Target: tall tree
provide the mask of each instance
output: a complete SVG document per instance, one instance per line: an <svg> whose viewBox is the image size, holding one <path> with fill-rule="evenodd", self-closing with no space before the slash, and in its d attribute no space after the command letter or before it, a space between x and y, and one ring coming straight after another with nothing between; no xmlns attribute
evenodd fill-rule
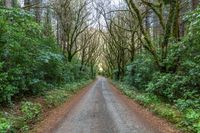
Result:
<svg viewBox="0 0 200 133"><path fill-rule="evenodd" d="M41 13L42 0L34 0L33 5L34 5L34 9L36 22L40 23L41 19L42 11Z"/></svg>
<svg viewBox="0 0 200 133"><path fill-rule="evenodd" d="M9 8L13 7L13 0L4 0L4 3L5 7Z"/></svg>
<svg viewBox="0 0 200 133"><path fill-rule="evenodd" d="M71 62L73 58L73 57L83 48L79 47L78 41L77 41L81 34L88 28L91 23L88 20L90 13L87 9L88 1L77 1L79 2L72 0L56 0L53 4L54 9L59 19L60 25L62 30L61 33L62 43L63 51L64 55L67 55L68 61Z"/></svg>
<svg viewBox="0 0 200 133"><path fill-rule="evenodd" d="M24 8L29 11L30 11L31 5L31 4L30 0L24 0Z"/></svg>
<svg viewBox="0 0 200 133"><path fill-rule="evenodd" d="M131 0L126 0L126 2L133 16L136 16L139 23L140 30L143 36L146 43L143 43L143 47L151 54L154 59L155 62L160 70L161 71L168 71L165 69L167 69L165 64L164 61L167 57L168 51L169 40L171 36L172 32L172 28L177 18L176 17L177 8L176 4L178 0L164 1L153 2L149 2L144 0L141 0L142 3L150 7L150 8L156 15L157 16L162 29L163 29L163 38L160 45L161 45L161 54L158 54L156 50L156 46L152 40L151 40L150 36L146 30L143 24L143 18L142 13L138 4L137 4ZM163 6L166 5L165 7L169 6L169 10L167 10L164 12L168 14L168 17L166 18L163 17ZM166 24L164 20L166 19Z"/></svg>

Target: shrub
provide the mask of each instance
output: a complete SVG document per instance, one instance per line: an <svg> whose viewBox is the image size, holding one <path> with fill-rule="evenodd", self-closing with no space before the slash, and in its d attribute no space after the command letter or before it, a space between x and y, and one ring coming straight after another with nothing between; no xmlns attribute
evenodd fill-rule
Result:
<svg viewBox="0 0 200 133"><path fill-rule="evenodd" d="M66 84L58 89L56 89L46 92L44 96L46 102L49 107L52 107L57 106L65 102L67 99L69 97L83 87L83 85L84 85L90 81L88 80L89 81L82 80L79 82L73 82Z"/></svg>
<svg viewBox="0 0 200 133"><path fill-rule="evenodd" d="M116 83L120 88L124 94L131 98L135 100L140 104L146 107L147 107L153 112L164 118L165 118L174 123L176 123L180 121L181 114L180 113L180 112L173 108L171 105L163 103L157 96L150 93L146 93L138 91L135 89L130 89L133 87L129 86L128 86L122 83Z"/></svg>
<svg viewBox="0 0 200 133"><path fill-rule="evenodd" d="M175 106L182 111L187 110L185 109L191 108L195 109L200 110L200 104L199 99L191 100L193 99L179 99L175 101Z"/></svg>
<svg viewBox="0 0 200 133"><path fill-rule="evenodd" d="M135 98L135 94L136 95L132 90L127 89L123 89L123 93L126 95L131 98Z"/></svg>
<svg viewBox="0 0 200 133"><path fill-rule="evenodd" d="M26 122L34 122L38 120L41 113L41 105L37 103L27 102L22 102L21 109L22 114L23 112L23 117Z"/></svg>
<svg viewBox="0 0 200 133"><path fill-rule="evenodd" d="M185 127L185 131L186 130L199 133L200 132L200 128L199 124L200 120L200 113L193 110L193 109L189 109L185 112L184 119L184 120L181 124L182 127Z"/></svg>
<svg viewBox="0 0 200 133"><path fill-rule="evenodd" d="M176 74L164 73L155 73L153 76L153 77L152 81L148 83L146 91L150 93L153 93L160 96L165 100L172 103L176 100L179 99L197 99L198 97L198 92L192 87L191 86L191 78L188 76L181 76Z"/></svg>
<svg viewBox="0 0 200 133"><path fill-rule="evenodd" d="M63 90L59 90L55 89L57 90L50 91L46 93L44 97L45 97L45 100L48 106L50 107L57 106L64 102L69 96L69 94L65 93L67 92Z"/></svg>
<svg viewBox="0 0 200 133"><path fill-rule="evenodd" d="M152 104L153 103L159 103L160 101L155 95L149 94L137 94L135 97L136 100L141 104L145 106L148 106Z"/></svg>
<svg viewBox="0 0 200 133"><path fill-rule="evenodd" d="M53 86L57 86L63 84L67 82L72 82L79 81L84 78L89 80L90 76L90 69L85 65L82 71L80 71L81 64L79 60L75 59L71 62L66 62L65 56L56 43L54 35L49 34L47 37L44 33L45 27L35 22L34 17L26 11L18 9L9 9L9 10L0 8L0 13L0 85L0 103L11 103L13 97L17 96L30 95L35 95L45 91Z"/></svg>
<svg viewBox="0 0 200 133"><path fill-rule="evenodd" d="M62 89L70 93L78 92L76 91L81 88L82 88L82 86L87 82L83 80L82 80L78 82L72 82L64 85L64 87ZM89 81L90 80L86 81L89 82Z"/></svg>
<svg viewBox="0 0 200 133"><path fill-rule="evenodd" d="M5 118L2 118L0 115L0 132L2 133L6 133L10 130L11 126L11 125L10 121Z"/></svg>
<svg viewBox="0 0 200 133"><path fill-rule="evenodd" d="M45 83L44 74L47 72L41 70L41 65L46 62L37 59L42 55L42 51L46 51L50 52L57 53L57 50L52 46L52 42L55 45L52 41L51 37L47 37L42 34L42 27L34 21L33 17L29 14L22 10L12 9L9 10L5 9L0 9L0 74L1 72L0 79L1 88L0 91L0 102L10 102L12 97L18 94L23 94L28 91L29 93L41 91L44 87L40 87L46 84ZM51 67L46 67L49 68Z"/></svg>
<svg viewBox="0 0 200 133"><path fill-rule="evenodd" d="M134 62L133 62L129 65L127 66L126 77L124 78L125 82L126 82L131 85L132 85L138 89L140 90L144 90L146 85L151 79L152 75L155 70L154 71L154 66L150 57L148 56L150 55L142 54L140 55L139 55L135 58Z"/></svg>
<svg viewBox="0 0 200 133"><path fill-rule="evenodd" d="M171 105L163 104L155 104L153 108L152 107L153 112L154 112L160 116L167 119L168 120L173 123L176 123L180 121L180 118L181 116L179 112L171 107Z"/></svg>

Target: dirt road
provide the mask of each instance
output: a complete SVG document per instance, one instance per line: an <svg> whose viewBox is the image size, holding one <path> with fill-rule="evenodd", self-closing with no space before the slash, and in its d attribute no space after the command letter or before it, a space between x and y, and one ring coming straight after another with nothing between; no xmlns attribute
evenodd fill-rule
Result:
<svg viewBox="0 0 200 133"><path fill-rule="evenodd" d="M156 127L150 122L146 120L132 109L121 97L119 97L109 84L107 80L103 77L99 77L95 84L91 87L88 91L81 99L70 111L66 117L52 133L157 133L162 132L162 127ZM166 132L174 132L169 130Z"/></svg>

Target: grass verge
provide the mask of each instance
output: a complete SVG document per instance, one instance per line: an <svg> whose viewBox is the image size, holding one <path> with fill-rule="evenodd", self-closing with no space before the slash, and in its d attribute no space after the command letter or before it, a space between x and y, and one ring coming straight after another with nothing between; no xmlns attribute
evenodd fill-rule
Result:
<svg viewBox="0 0 200 133"><path fill-rule="evenodd" d="M52 91L47 91L38 96L31 98L24 99L24 100L20 102L16 105L12 105L12 107L8 108L4 108L0 109L0 133L27 133L32 129L33 125L43 119L44 110L50 110L66 102L69 98L75 94L81 89L85 87L87 85L93 81L90 80L81 80L83 81L71 83L63 85L63 86L56 89L50 90Z"/></svg>
<svg viewBox="0 0 200 133"><path fill-rule="evenodd" d="M130 98L133 99L141 105L147 108L152 112L158 116L165 119L171 123L176 126L176 128L183 132L190 133L200 133L200 111L195 109L189 108L186 110L182 110L178 109L175 105L171 105L162 101L160 98L155 95L148 93L143 92L139 92L138 90L133 88L133 86L130 86L122 82L117 82L113 81L114 85L124 94Z"/></svg>

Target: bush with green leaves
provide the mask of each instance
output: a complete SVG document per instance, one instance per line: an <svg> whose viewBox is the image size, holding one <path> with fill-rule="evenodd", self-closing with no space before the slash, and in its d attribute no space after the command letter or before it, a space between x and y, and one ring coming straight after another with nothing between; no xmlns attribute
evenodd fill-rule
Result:
<svg viewBox="0 0 200 133"><path fill-rule="evenodd" d="M47 36L45 33L45 27L41 24L36 23L33 16L29 13L23 10L17 9L2 9L1 7L0 12L0 85L0 103L12 103L12 98L16 96L33 95L40 93L59 85L74 81L79 81L84 78L89 80L90 76L90 70L86 65L81 72L80 70L80 61L77 59L75 59L71 62L67 62L65 56L57 44L53 33Z"/></svg>
<svg viewBox="0 0 200 133"><path fill-rule="evenodd" d="M145 106L148 106L152 104L153 103L160 103L160 100L154 95L147 93L143 93L145 94L139 94L135 95L135 98L133 98L141 104Z"/></svg>
<svg viewBox="0 0 200 133"><path fill-rule="evenodd" d="M44 72L41 68L46 62L41 59L45 50L47 56L53 60L51 54L59 54L58 50L55 46L55 42L49 37L44 36L42 32L43 28L38 24L34 20L32 16L24 11L16 9L0 9L0 74L1 72L0 79L1 88L0 91L0 102L5 101L10 101L13 96L20 93L23 94L23 92L30 91L28 93L41 91L41 89L45 87L46 83L46 75L50 75L48 69L53 68L50 64ZM56 65L55 69L57 70Z"/></svg>
<svg viewBox="0 0 200 133"><path fill-rule="evenodd" d="M89 80L82 80L78 82L73 82L66 84L61 87L57 89L54 89L45 93L44 96L44 98L46 102L48 107L54 107L59 105L63 103L71 96L75 93L85 85L89 83L91 81Z"/></svg>
<svg viewBox="0 0 200 133"><path fill-rule="evenodd" d="M138 89L133 89L132 87L127 85L122 82L121 83L115 82L119 87L124 94L138 102L140 104L144 106L149 108L151 111L164 118L165 118L170 121L174 123L175 123L179 122L180 118L180 112L176 109L174 108L170 105L163 102L155 95L151 93L147 93L136 90Z"/></svg>
<svg viewBox="0 0 200 133"><path fill-rule="evenodd" d="M147 92L156 94L156 95L160 96L166 100L172 102L178 98L182 98L185 93L189 80L185 79L185 77L182 77L175 74L173 74L167 73L169 74L161 73L155 73L153 76L153 77L152 81L148 83L148 86L146 90Z"/></svg>
<svg viewBox="0 0 200 133"><path fill-rule="evenodd" d="M153 75L153 78L151 82L149 82L147 89L148 92L152 92L165 98L165 100L172 102L177 101L178 101L177 105L180 107L181 102L177 99L181 99L188 102L184 103L182 102L183 106L181 108L184 106L195 108L200 104L200 88L199 90L200 82L200 44L199 46L200 41L199 36L200 22L199 18L200 14L200 8L197 8L196 10L185 16L185 20L187 20L189 26L188 33L181 41L175 44L169 46L169 53L167 58L165 61L166 65L167 63L168 72L166 73L162 73L158 72ZM193 104L190 100L194 101L195 104ZM172 69L173 67L173 71L171 71ZM195 106L196 103L197 106Z"/></svg>
<svg viewBox="0 0 200 133"><path fill-rule="evenodd" d="M22 102L21 107L21 111L23 115L23 119L27 122L29 123L30 122L34 122L38 120L40 115L41 115L41 111L42 111L41 105L37 103L27 102Z"/></svg>
<svg viewBox="0 0 200 133"><path fill-rule="evenodd" d="M168 104L164 104L157 103L152 106L154 107L151 107L151 110L158 115L164 118L173 123L178 124L176 123L180 122L181 113L176 109L172 107L172 106Z"/></svg>
<svg viewBox="0 0 200 133"><path fill-rule="evenodd" d="M43 97L45 102L45 104L41 105L42 104L27 101L21 102L19 110L20 110L20 113L15 113L11 111L3 113L0 112L0 133L15 132L19 132L28 133L32 127L33 124L38 121L43 117L42 107L43 105L46 107L54 107L59 106L59 105L64 103L68 98L74 94L85 85L92 81L90 80L82 80L79 82L75 82L69 83L65 85L60 86L56 89L49 90L42 94Z"/></svg>
<svg viewBox="0 0 200 133"><path fill-rule="evenodd" d="M65 101L66 101L66 99L70 96L67 92L66 94L66 91L62 90L55 89L57 90L50 91L46 93L44 97L45 97L45 100L47 104L49 107L53 107L57 106L61 104Z"/></svg>
<svg viewBox="0 0 200 133"><path fill-rule="evenodd" d="M0 115L0 133L8 133L6 132L10 131L11 126L11 122L7 119Z"/></svg>
<svg viewBox="0 0 200 133"><path fill-rule="evenodd" d="M192 108L198 110L200 110L200 103L199 99L179 99L175 101L175 106L182 111L189 109L187 108Z"/></svg>
<svg viewBox="0 0 200 133"><path fill-rule="evenodd" d="M132 85L138 89L143 90L144 90L144 89L146 85L151 79L152 75L155 70L154 71L154 66L152 62L152 58L151 60L150 55L144 54L140 54L142 55L138 55L135 59L134 62L133 62L129 65L127 66L126 77L125 76L124 81L131 85Z"/></svg>
<svg viewBox="0 0 200 133"><path fill-rule="evenodd" d="M193 132L198 133L200 132L200 113L196 111L195 111L192 109L187 109L185 112L183 119L184 117L184 121L181 122L180 126L184 127L185 130L188 130Z"/></svg>

